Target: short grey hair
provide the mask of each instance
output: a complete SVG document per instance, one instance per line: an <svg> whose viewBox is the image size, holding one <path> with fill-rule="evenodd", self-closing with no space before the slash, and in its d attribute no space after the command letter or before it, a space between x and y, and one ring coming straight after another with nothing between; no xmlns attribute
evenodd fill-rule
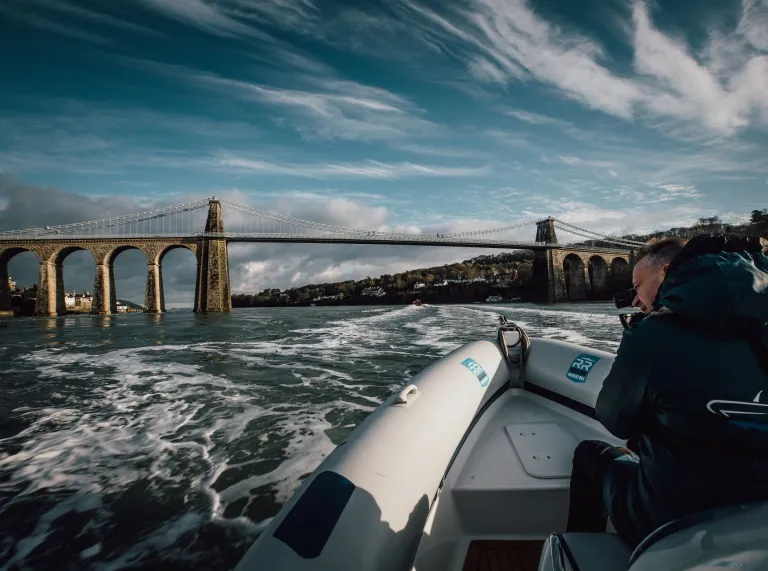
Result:
<svg viewBox="0 0 768 571"><path fill-rule="evenodd" d="M685 240L677 238L666 238L650 243L642 248L638 254L637 263L646 258L646 263L654 265L665 265L670 263L680 252L686 244Z"/></svg>

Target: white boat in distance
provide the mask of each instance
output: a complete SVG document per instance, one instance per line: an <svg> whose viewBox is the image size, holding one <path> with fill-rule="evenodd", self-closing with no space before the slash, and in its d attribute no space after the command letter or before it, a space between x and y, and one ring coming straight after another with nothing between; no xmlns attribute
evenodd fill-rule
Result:
<svg viewBox="0 0 768 571"><path fill-rule="evenodd" d="M597 439L622 445L593 418L596 398L615 357L609 353L555 340L530 338L517 325L501 322L496 339L470 342L433 363L377 408L317 467L260 535L238 565L235 571L624 571L688 571L726 567L750 570L768 570L768 503L734 505L703 512L669 523L652 533L632 552L609 526L605 533L565 533L573 452L580 440Z"/></svg>

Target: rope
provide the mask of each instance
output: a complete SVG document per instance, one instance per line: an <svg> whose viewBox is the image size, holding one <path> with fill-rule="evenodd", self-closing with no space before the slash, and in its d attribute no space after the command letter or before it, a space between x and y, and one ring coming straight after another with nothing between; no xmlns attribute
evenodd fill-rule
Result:
<svg viewBox="0 0 768 571"><path fill-rule="evenodd" d="M500 324L497 331L497 342L508 363L513 366L522 368L527 361L530 351L531 342L528 336L524 329L513 322L509 322L504 315L499 315ZM514 332L518 333L518 340L512 345L507 345L503 332ZM520 346L520 350L515 357L510 354L509 349L514 348Z"/></svg>

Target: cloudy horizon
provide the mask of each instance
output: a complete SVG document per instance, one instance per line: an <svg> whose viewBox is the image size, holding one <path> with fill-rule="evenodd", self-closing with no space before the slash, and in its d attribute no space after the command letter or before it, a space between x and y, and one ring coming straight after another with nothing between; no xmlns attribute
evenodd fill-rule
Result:
<svg viewBox="0 0 768 571"><path fill-rule="evenodd" d="M551 1L497 0L356 2L309 0L132 0L106 7L92 0L30 0L0 6L0 45L15 57L0 62L5 89L0 94L0 230L76 222L131 213L213 195L298 218L356 228L451 232L502 226L512 221L552 216L604 233L647 232L686 224L713 214L734 222L768 203L768 0L735 0L708 6L692 0L566 3ZM422 247L263 244L230 245L231 290L242 293L371 276L465 259L489 251ZM194 286L194 256L174 250L164 262L167 307L191 306ZM118 297L142 303L145 277L143 253L125 252L116 263ZM66 260L65 288L92 289L93 259L79 251ZM37 280L37 259L26 253L13 258L9 270L22 284Z"/></svg>

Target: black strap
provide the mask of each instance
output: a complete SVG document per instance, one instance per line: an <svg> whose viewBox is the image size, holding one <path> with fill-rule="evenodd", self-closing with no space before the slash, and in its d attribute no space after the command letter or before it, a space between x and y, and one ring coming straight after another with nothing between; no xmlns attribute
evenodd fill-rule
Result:
<svg viewBox="0 0 768 571"><path fill-rule="evenodd" d="M567 542L564 538L562 534L555 534L558 539L560 548L568 561L573 571L581 571L571 549Z"/></svg>

